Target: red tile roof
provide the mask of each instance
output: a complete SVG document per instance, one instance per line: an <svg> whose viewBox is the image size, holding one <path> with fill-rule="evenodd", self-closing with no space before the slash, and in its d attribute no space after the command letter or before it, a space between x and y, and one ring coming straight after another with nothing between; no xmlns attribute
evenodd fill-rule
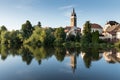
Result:
<svg viewBox="0 0 120 80"><path fill-rule="evenodd" d="M91 23L91 28L95 28L104 29L98 24L94 24L96 23L92 24Z"/></svg>

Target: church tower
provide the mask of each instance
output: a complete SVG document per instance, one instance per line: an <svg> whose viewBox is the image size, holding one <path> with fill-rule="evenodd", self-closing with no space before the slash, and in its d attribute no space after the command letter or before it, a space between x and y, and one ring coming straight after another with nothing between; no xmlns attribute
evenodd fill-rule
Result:
<svg viewBox="0 0 120 80"><path fill-rule="evenodd" d="M73 27L77 27L77 18L74 8L73 9L73 10L71 14L71 26Z"/></svg>

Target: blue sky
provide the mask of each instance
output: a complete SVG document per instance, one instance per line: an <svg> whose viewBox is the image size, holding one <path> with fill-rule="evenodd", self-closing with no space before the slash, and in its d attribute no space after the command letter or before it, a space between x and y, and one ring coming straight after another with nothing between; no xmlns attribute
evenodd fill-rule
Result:
<svg viewBox="0 0 120 80"><path fill-rule="evenodd" d="M92 24L93 23L97 23L103 26L104 26L106 22L110 20L114 20L118 22L120 22L120 0L0 0L0 26L3 25L5 25L9 30L16 29L20 29L22 24L26 22L26 20L30 20L32 24L32 25L36 25L38 21L41 21L43 27L49 26L52 27L58 27L62 26L65 27L66 25L70 25L70 15L73 7L74 7L77 15L77 20L78 27L82 27L82 25L86 22L84 21L90 20Z"/></svg>

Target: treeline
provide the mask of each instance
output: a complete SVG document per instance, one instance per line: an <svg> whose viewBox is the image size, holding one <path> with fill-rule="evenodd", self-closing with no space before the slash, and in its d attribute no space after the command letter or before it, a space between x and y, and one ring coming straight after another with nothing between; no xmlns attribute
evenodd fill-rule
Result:
<svg viewBox="0 0 120 80"><path fill-rule="evenodd" d="M84 25L83 33L81 35L81 32L77 32L77 35L76 36L70 35L68 39L66 39L66 32L65 34L64 29L63 27L53 28L49 27L43 28L40 22L39 21L37 25L32 26L31 22L27 20L24 24L23 23L20 30L18 30L8 31L6 27L5 26L1 26L0 31L0 36L1 34L0 41L0 42L3 46L3 44L13 46L25 44L32 46L61 46L61 45L66 46L79 46L77 47L86 46L90 46L97 45L97 47L100 42L101 44L101 40L99 38L99 33L98 31L92 32L91 31L91 23L88 21L86 21L86 23Z"/></svg>
<svg viewBox="0 0 120 80"><path fill-rule="evenodd" d="M41 24L39 21L37 25L33 26L32 26L31 22L27 20L23 25L22 23L22 26L20 30L18 30L8 31L6 27L5 26L1 26L0 31L0 36L1 34L0 40L1 44L17 45L20 44L36 45L39 46L44 45L48 46L46 45L57 45L64 42L65 40L66 35L64 31L64 28L61 27L57 28L48 28L50 27L46 28L42 28Z"/></svg>

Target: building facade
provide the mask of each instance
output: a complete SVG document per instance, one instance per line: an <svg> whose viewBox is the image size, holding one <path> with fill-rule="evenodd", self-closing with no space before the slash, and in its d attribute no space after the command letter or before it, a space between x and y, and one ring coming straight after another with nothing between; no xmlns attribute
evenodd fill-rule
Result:
<svg viewBox="0 0 120 80"><path fill-rule="evenodd" d="M66 38L70 36L71 35L77 36L76 35L78 34L76 33L81 33L81 29L78 27L77 26L77 17L74 7L71 13L70 20L70 26L66 26L64 32L65 30L66 36Z"/></svg>

